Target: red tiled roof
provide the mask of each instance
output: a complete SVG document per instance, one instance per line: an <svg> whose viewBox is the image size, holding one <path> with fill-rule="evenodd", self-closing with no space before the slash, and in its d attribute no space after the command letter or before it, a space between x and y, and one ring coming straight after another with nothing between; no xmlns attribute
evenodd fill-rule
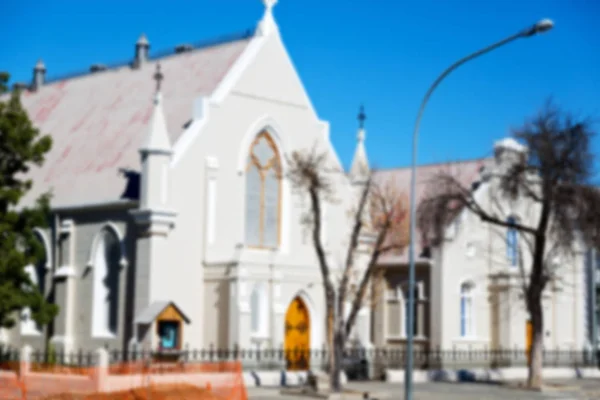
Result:
<svg viewBox="0 0 600 400"><path fill-rule="evenodd" d="M479 179L480 171L482 167L490 168L493 159L489 158L478 159L455 162L424 165L417 167L416 180L416 205L425 197L429 181L441 172L452 174L456 178L465 186L469 187L471 183ZM375 182L380 185L391 185L395 188L395 192L401 194L405 194L407 199L409 198L411 169L409 167L401 168L381 170L374 173ZM388 253L380 257L380 264L403 264L408 262L408 247L404 251L396 253ZM423 249L420 235L417 235L417 240L415 243L415 256L417 260Z"/></svg>
<svg viewBox="0 0 600 400"><path fill-rule="evenodd" d="M165 78L162 84L164 110L172 145L176 142L184 130L184 125L192 119L193 102L198 96L211 94L246 47L251 38L246 38L150 61L143 68L136 70L127 66L44 85L36 92L25 92L22 96L22 102L34 124L44 133L52 136L53 146L42 167L32 169L30 173L34 183L33 188L24 200L24 205L29 204L42 193L52 188L53 193L52 206L92 203L118 200L124 191L127 180L118 172L120 168L140 170L140 159L138 150L147 133L152 110L152 97L155 87L152 77L155 71L155 63L159 61Z"/></svg>

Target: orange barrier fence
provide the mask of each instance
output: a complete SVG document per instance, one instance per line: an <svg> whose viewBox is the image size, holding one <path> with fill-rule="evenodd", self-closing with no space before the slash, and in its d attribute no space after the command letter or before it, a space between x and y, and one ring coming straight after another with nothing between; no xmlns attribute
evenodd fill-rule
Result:
<svg viewBox="0 0 600 400"><path fill-rule="evenodd" d="M5 363L0 365L0 399L7 400L156 400L192 399L197 400L248 400L240 362L182 363L152 363L140 361L102 367L91 367L87 368L38 364L34 363Z"/></svg>

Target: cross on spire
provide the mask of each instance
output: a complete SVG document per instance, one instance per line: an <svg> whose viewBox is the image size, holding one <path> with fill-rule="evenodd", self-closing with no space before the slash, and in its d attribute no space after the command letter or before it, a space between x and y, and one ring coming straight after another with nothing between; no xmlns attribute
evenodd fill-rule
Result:
<svg viewBox="0 0 600 400"><path fill-rule="evenodd" d="M361 105L360 108L359 113L357 117L359 122L359 129L364 129L364 123L367 118L364 109L364 105Z"/></svg>
<svg viewBox="0 0 600 400"><path fill-rule="evenodd" d="M267 12L271 12L274 6L277 4L278 0L262 0Z"/></svg>
<svg viewBox="0 0 600 400"><path fill-rule="evenodd" d="M164 80L164 75L162 74L161 69L160 63L157 63L155 75L154 73L153 78L156 82L156 93L159 93L161 89L161 85L163 78Z"/></svg>

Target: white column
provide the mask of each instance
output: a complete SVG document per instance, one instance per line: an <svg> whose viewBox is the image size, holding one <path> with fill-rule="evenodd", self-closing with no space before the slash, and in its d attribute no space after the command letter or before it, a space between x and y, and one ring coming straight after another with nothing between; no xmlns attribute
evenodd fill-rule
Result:
<svg viewBox="0 0 600 400"><path fill-rule="evenodd" d="M103 348L96 349L97 363L94 378L97 392L104 392L107 387L108 372L109 362L109 355L107 350Z"/></svg>
<svg viewBox="0 0 600 400"><path fill-rule="evenodd" d="M229 301L229 333L228 348L233 349L235 345L239 345L241 347L245 347L240 342L240 296L241 286L239 278L233 278L229 284L229 295L230 293Z"/></svg>
<svg viewBox="0 0 600 400"><path fill-rule="evenodd" d="M26 345L22 347L20 354L20 365L19 374L22 379L25 375L29 374L31 366L31 355L33 351L32 347L28 345Z"/></svg>

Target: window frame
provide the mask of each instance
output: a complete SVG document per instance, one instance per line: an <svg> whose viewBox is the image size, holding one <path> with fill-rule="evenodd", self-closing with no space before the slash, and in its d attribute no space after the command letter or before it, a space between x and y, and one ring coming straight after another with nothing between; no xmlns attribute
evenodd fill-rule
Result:
<svg viewBox="0 0 600 400"><path fill-rule="evenodd" d="M260 178L259 224L259 238L258 243L248 243L248 237L245 230L245 242L248 248L262 250L278 249L281 245L282 227L282 168L283 168L281 156L277 145L270 134L266 130L262 130L254 139L249 147L248 153L246 158L245 177L245 187L246 189L244 197L245 205L244 222L246 227L249 218L247 205L248 197L248 181L247 176L251 168L257 168ZM274 169L278 184L277 191L277 238L275 246L270 246L265 244L265 218L266 208L265 204L266 190L266 175ZM254 153L254 149L259 143L264 139L272 152L271 158L267 161L266 168L260 163Z"/></svg>
<svg viewBox="0 0 600 400"><path fill-rule="evenodd" d="M506 234L506 255L509 266L514 267L518 266L518 260L519 254L518 243L519 233L517 229L513 227L507 227ZM507 218L507 224L512 225L516 225L518 220L515 216L512 215Z"/></svg>
<svg viewBox="0 0 600 400"><path fill-rule="evenodd" d="M460 338L471 338L475 336L474 311L474 285L471 281L461 282L460 289Z"/></svg>

